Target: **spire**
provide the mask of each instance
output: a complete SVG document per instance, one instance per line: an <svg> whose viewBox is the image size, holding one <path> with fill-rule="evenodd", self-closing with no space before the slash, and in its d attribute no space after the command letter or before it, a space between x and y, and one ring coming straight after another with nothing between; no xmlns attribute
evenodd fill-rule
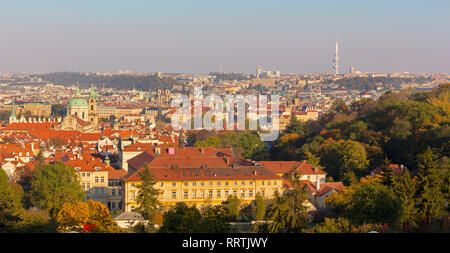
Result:
<svg viewBox="0 0 450 253"><path fill-rule="evenodd" d="M184 143L185 145L184 141L184 137L183 132L184 131L180 130L179 139L179 148L184 148Z"/></svg>
<svg viewBox="0 0 450 253"><path fill-rule="evenodd" d="M13 98L11 110L11 113L10 118L16 118L15 109L15 98Z"/></svg>
<svg viewBox="0 0 450 253"><path fill-rule="evenodd" d="M79 83L77 80L76 90L75 91L75 95L76 97L80 97L81 95L80 88L79 87Z"/></svg>
<svg viewBox="0 0 450 253"><path fill-rule="evenodd" d="M90 98L95 98L93 99L97 98L97 96L95 92L95 87L93 83L91 83L90 94Z"/></svg>

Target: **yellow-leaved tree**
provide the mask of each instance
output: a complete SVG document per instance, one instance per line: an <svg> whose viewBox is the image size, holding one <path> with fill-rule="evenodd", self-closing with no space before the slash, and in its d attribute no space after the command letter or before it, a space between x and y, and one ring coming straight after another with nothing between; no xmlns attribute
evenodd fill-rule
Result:
<svg viewBox="0 0 450 253"><path fill-rule="evenodd" d="M57 215L56 220L58 224L58 230L64 232L72 231L83 232L106 233L114 233L121 232L120 228L110 215L109 211L106 206L101 203L89 200L85 202L77 201L73 203L65 203ZM87 226L90 229L86 229L86 224Z"/></svg>

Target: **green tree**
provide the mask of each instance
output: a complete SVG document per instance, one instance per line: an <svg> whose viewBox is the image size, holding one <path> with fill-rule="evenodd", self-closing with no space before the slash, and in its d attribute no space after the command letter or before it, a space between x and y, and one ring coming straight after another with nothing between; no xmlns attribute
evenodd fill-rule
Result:
<svg viewBox="0 0 450 253"><path fill-rule="evenodd" d="M417 211L415 207L416 202L415 195L417 189L415 179L411 177L410 173L407 169L405 172L396 174L393 178L392 188L395 194L401 201L403 206L402 213L400 221L402 225L415 227L417 219Z"/></svg>
<svg viewBox="0 0 450 253"><path fill-rule="evenodd" d="M356 141L346 140L348 141L334 142L327 145L322 149L320 157L320 164L325 167L325 169L329 174L332 177L336 180L340 181L340 180L344 181L347 185L353 181L355 181L351 178L355 175L360 176L364 175L367 167L369 163L365 149L365 147L360 143Z"/></svg>
<svg viewBox="0 0 450 253"><path fill-rule="evenodd" d="M238 197L233 195L229 195L228 198L221 204L225 206L227 210L231 220L235 221L239 220L239 213L240 209L241 201Z"/></svg>
<svg viewBox="0 0 450 253"><path fill-rule="evenodd" d="M341 217L340 217L336 219L330 218L325 218L324 222L316 224L312 230L311 231L311 232L318 233L352 233L354 230L354 228L348 219ZM308 232L310 231L305 231Z"/></svg>
<svg viewBox="0 0 450 253"><path fill-rule="evenodd" d="M202 223L202 217L200 212L195 206L189 207L185 202L179 202L163 215L163 223L158 232L165 233L197 233L201 231Z"/></svg>
<svg viewBox="0 0 450 253"><path fill-rule="evenodd" d="M257 220L263 220L266 212L266 204L264 199L259 192L258 192L255 197L255 202L254 200L255 205L254 218Z"/></svg>
<svg viewBox="0 0 450 253"><path fill-rule="evenodd" d="M287 125L285 130L284 132L285 134L289 134L294 133L299 134L303 132L303 126L301 121L296 118L295 114L291 114L290 120L288 125Z"/></svg>
<svg viewBox="0 0 450 253"><path fill-rule="evenodd" d="M439 218L443 213L445 209L445 202L446 200L443 191L445 186L442 184L444 183L443 179L438 171L438 166L437 157L429 147L424 154L419 156L419 160L418 171L416 180L418 189L416 197L419 203L419 213L424 217L425 217L429 223L433 218Z"/></svg>
<svg viewBox="0 0 450 253"><path fill-rule="evenodd" d="M229 214L227 208L223 205L218 205L214 206L208 206L202 215L202 220L200 226L200 232L205 233L226 233L230 231L229 223L230 219Z"/></svg>
<svg viewBox="0 0 450 253"><path fill-rule="evenodd" d="M68 167L63 164L57 163L38 168L33 171L31 183L31 198L34 205L49 211L53 218L62 207L65 202L72 202L83 199L85 195L80 183L79 178L74 168Z"/></svg>
<svg viewBox="0 0 450 253"><path fill-rule="evenodd" d="M137 187L139 189L137 197L137 202L138 206L137 211L146 219L151 221L159 210L160 206L160 203L158 199L160 192L159 190L155 188L156 181L155 180L147 165L146 165L143 170L138 173L138 174L142 181L141 184L138 184Z"/></svg>
<svg viewBox="0 0 450 253"><path fill-rule="evenodd" d="M2 169L0 169L0 232L7 232L21 220L23 209L21 203L21 196L20 192L12 186L8 179L6 172Z"/></svg>
<svg viewBox="0 0 450 253"><path fill-rule="evenodd" d="M307 224L307 209L305 203L307 200L307 194L302 183L300 181L298 177L294 177L291 182L293 189L289 191L283 196L276 192L267 210L267 219L272 222L268 225L268 231L271 233L278 233L282 232L287 233L300 232Z"/></svg>
<svg viewBox="0 0 450 253"><path fill-rule="evenodd" d="M359 184L351 195L351 201L347 213L347 217L358 224L371 223L380 223L382 224L387 223L392 226L398 226L401 222L401 215L403 211L402 203L387 186L375 181L372 182Z"/></svg>

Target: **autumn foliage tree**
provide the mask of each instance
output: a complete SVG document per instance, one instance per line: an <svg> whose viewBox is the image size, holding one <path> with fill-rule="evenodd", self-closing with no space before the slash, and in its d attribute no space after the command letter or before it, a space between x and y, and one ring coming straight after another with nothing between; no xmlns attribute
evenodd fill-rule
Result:
<svg viewBox="0 0 450 253"><path fill-rule="evenodd" d="M70 231L102 233L117 233L121 231L116 222L111 217L109 211L106 206L101 203L89 200L85 202L77 201L73 203L65 203L62 208L58 213L56 217L56 220L58 224L58 229L65 232ZM84 225L93 225L89 230L82 230Z"/></svg>

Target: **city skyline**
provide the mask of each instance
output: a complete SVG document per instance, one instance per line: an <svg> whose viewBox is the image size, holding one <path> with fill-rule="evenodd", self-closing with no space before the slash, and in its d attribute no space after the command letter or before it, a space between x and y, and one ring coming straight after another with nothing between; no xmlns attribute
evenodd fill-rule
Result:
<svg viewBox="0 0 450 253"><path fill-rule="evenodd" d="M216 72L221 69L225 72L253 73L258 64L269 70L273 65L283 73L333 73L333 61L335 37L339 36L340 73L347 73L351 65L363 72L450 73L450 35L444 32L450 20L445 11L449 6L448 2L435 0L426 2L418 1L407 1L364 3L353 1L328 2L318 4L306 1L247 1L241 4L235 1L219 2L197 1L186 3L180 1L160 2L134 1L130 4L103 1L67 3L52 1L41 1L37 3L29 1L3 3L2 8L5 12L0 19L0 28L3 34L0 43L0 73L73 71L78 72L115 72L128 69L139 72L194 73Z"/></svg>

